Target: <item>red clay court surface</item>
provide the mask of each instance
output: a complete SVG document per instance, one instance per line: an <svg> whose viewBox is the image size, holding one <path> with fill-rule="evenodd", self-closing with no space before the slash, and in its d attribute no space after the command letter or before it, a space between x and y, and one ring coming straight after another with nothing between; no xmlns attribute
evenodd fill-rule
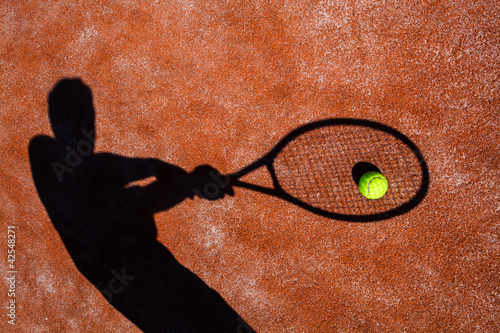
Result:
<svg viewBox="0 0 500 333"><path fill-rule="evenodd" d="M16 226L17 325L7 324L7 282L1 284L2 332L140 332L134 325L108 303L95 287L78 272L41 202L33 182L28 155L28 143L37 134L53 135L48 117L47 96L56 83L64 77L78 77L92 89L96 114L96 152L109 152L123 156L156 158L190 171L200 164L210 164L222 173L233 173L262 156L295 127L324 118L355 118L376 121L404 133L419 147L429 166L430 188L423 202L406 214L379 222L363 224L326 219L277 198L238 188L234 196L215 201L189 198L170 210L154 215L159 241L184 265L218 293L258 332L500 332L500 186L500 31L500 5L494 1L179 1L168 1L96 1L74 2L52 1L3 1L0 5L0 41L1 171L2 277L7 274L7 226ZM253 181L265 181L263 174L255 174Z"/></svg>

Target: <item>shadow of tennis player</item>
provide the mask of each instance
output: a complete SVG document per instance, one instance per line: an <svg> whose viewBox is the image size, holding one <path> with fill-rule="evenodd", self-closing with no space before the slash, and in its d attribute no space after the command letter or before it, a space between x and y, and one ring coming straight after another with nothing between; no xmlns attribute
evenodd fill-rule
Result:
<svg viewBox="0 0 500 333"><path fill-rule="evenodd" d="M157 235L153 213L168 210L186 198L193 198L193 188L202 188L219 172L208 166L201 166L189 173L178 167L152 158L130 158L108 153L94 153L95 127L95 115L91 91L80 79L64 79L59 81L49 95L49 115L55 138L44 136L36 136L30 141L29 154L33 177L39 195L55 228L79 271L91 282L114 307L145 332L254 332L216 291L212 289L193 273L179 263L170 252L156 239ZM155 176L157 181L144 187L136 186L126 187L131 182L150 177ZM229 187L210 198L215 200L233 192Z"/></svg>

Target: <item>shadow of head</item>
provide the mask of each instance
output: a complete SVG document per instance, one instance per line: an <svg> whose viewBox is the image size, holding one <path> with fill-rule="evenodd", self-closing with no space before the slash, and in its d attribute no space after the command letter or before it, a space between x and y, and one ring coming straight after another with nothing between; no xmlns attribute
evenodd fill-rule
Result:
<svg viewBox="0 0 500 333"><path fill-rule="evenodd" d="M64 146L75 147L79 142L88 141L91 145L92 152L93 151L95 140L95 110L94 110L92 93L89 87L83 83L80 79L70 78L66 78L59 81L49 95L48 99L49 113L49 117L55 138L58 143Z"/></svg>

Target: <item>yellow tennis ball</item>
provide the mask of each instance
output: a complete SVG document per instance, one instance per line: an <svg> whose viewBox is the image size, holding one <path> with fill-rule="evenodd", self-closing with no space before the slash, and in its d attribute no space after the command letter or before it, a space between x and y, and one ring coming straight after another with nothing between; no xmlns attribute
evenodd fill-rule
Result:
<svg viewBox="0 0 500 333"><path fill-rule="evenodd" d="M384 175L379 172L371 171L364 174L361 178L359 182L359 189L362 195L369 199L378 199L384 196L388 189L388 182Z"/></svg>

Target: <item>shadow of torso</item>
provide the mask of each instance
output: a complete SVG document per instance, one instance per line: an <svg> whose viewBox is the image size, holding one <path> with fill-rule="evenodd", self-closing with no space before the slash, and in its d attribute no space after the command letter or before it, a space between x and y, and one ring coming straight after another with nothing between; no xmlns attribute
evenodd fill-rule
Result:
<svg viewBox="0 0 500 333"><path fill-rule="evenodd" d="M248 326L217 292L212 289L193 273L179 263L170 252L156 239L157 235L153 214L171 208L189 196L189 183L188 174L180 168L155 159L129 158L107 153L90 154L76 162L61 175L54 171L54 162L67 163L68 149L48 136L37 136L30 141L29 153L34 181L38 192L52 222L79 271L89 280L114 307L145 332L245 332L250 331ZM134 186L126 188L128 183L155 175L158 181L144 187Z"/></svg>

